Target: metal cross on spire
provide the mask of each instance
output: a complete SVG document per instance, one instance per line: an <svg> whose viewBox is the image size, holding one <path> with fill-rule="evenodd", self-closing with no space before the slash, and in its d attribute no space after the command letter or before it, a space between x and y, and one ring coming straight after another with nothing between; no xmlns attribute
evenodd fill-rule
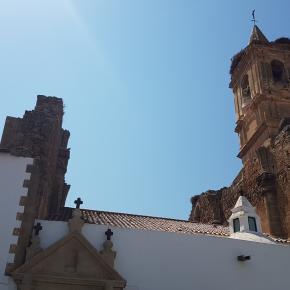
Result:
<svg viewBox="0 0 290 290"><path fill-rule="evenodd" d="M76 209L79 209L81 204L83 204L83 202L79 196L74 202L76 205Z"/></svg>
<svg viewBox="0 0 290 290"><path fill-rule="evenodd" d="M40 224L39 222L33 227L35 236L38 236L40 231L42 230L41 222Z"/></svg>
<svg viewBox="0 0 290 290"><path fill-rule="evenodd" d="M252 20L251 20L254 24L255 25L257 24L255 23L259 21L256 20L255 14L255 10L256 9L252 10Z"/></svg>

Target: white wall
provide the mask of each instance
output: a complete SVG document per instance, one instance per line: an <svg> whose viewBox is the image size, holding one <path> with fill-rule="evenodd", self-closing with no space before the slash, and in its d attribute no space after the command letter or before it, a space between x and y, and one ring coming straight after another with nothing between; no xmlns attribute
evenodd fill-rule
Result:
<svg viewBox="0 0 290 290"><path fill-rule="evenodd" d="M213 236L169 233L164 232L122 229L111 227L114 233L112 240L114 244L114 248L117 252L115 267L120 274L127 280L127 290L212 290L216 289L227 290L260 290L289 289L290 257L290 246L265 244ZM43 227L40 235L42 247L46 248L68 233L67 222L40 221ZM107 228L106 226L85 224L83 228L83 234L98 250L102 250L102 244L105 239L104 233ZM238 262L236 257L241 254L250 255L252 260L244 262Z"/></svg>
<svg viewBox="0 0 290 290"><path fill-rule="evenodd" d="M15 227L19 227L21 222L16 220L16 216L17 212L23 212L23 207L19 206L20 196L27 196L27 189L23 187L23 181L30 178L30 174L25 171L28 164L32 164L33 159L29 158L17 157L12 156L6 153L0 153L0 205L1 203L0 212L0 290L8 289L8 284L11 282L8 277L4 275L6 264L14 261L14 254L9 254L9 250L10 244L17 244L18 237L12 235L12 232ZM13 288L13 282L11 286Z"/></svg>

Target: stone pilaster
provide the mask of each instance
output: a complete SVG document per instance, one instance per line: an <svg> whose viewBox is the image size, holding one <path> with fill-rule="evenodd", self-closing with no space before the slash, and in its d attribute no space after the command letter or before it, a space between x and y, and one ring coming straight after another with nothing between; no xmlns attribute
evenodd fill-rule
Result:
<svg viewBox="0 0 290 290"><path fill-rule="evenodd" d="M116 252L113 249L113 244L110 240L106 240L103 244L103 250L100 252L104 260L112 267L114 267L114 261L116 256Z"/></svg>
<svg viewBox="0 0 290 290"><path fill-rule="evenodd" d="M26 249L26 261L30 260L33 256L37 255L38 253L42 251L42 249L40 245L40 239L39 235L35 236L34 236L31 241L31 245Z"/></svg>
<svg viewBox="0 0 290 290"><path fill-rule="evenodd" d="M264 172L257 177L257 182L261 189L263 197L264 197L265 201L268 221L269 228L270 230L270 234L274 236L281 237L283 236L282 232L280 216L278 207L277 198L276 184L275 175L271 173L265 172Z"/></svg>

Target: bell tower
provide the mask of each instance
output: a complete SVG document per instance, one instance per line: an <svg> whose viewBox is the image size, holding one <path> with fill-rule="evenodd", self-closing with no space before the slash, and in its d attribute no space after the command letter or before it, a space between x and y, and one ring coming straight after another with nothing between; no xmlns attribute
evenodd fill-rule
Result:
<svg viewBox="0 0 290 290"><path fill-rule="evenodd" d="M276 237L290 238L290 77L290 39L283 37L270 42L256 24L253 10L253 18L254 24L248 45L232 58L230 72L231 76L230 87L233 91L236 117L236 126L235 131L239 134L240 144L238 156L243 162L242 168L230 186L215 190L210 190L192 198L192 211L189 220L214 223L215 219L224 224L229 220L234 203L242 192L254 207L261 220L261 231Z"/></svg>
<svg viewBox="0 0 290 290"><path fill-rule="evenodd" d="M242 159L243 164L254 156L257 149L262 146L268 146L272 138L278 134L281 121L290 116L290 88L289 84L290 70L290 40L286 38L277 39L276 41L270 42L262 32L257 25L254 25L248 46L233 57L230 71L231 75L230 87L233 90L236 116L236 126L235 130L238 134L240 139L240 149L238 157Z"/></svg>

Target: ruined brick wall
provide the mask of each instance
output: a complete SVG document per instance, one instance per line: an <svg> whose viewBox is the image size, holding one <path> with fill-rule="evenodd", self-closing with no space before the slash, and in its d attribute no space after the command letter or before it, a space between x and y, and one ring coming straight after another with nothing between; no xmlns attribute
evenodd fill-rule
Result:
<svg viewBox="0 0 290 290"><path fill-rule="evenodd" d="M216 191L210 190L199 195L192 197L192 208L189 219L191 221L209 223L214 223L219 220L221 224L227 224L227 221L231 214L231 210L234 206L241 192L246 196L256 209L262 223L262 230L267 233L277 236L286 237L290 237L290 183L289 185L290 176L290 121L283 120L279 134L271 140L270 145L266 147L262 146L257 150L252 159L248 160L244 165L240 173L230 187L226 187Z"/></svg>
<svg viewBox="0 0 290 290"><path fill-rule="evenodd" d="M37 218L46 218L47 215L58 211L62 207L64 206L65 200L69 190L69 185L65 183L65 174L67 170L67 166L70 152L67 147L70 134L69 131L62 129L63 111L63 104L62 99L54 97L48 97L40 95L37 98L37 102L34 110L25 112L23 118L7 117L1 141L0 148L8 149L10 153L16 156L31 157L37 159L39 180L39 184L37 188L37 195L38 199L35 206L38 208Z"/></svg>
<svg viewBox="0 0 290 290"><path fill-rule="evenodd" d="M288 238L290 235L290 126L286 125L281 132L277 137L274 142L273 147L273 153L275 161L276 171L277 196L278 202L278 207L280 212L281 218L282 231L288 233Z"/></svg>
<svg viewBox="0 0 290 290"><path fill-rule="evenodd" d="M225 187L218 190L209 190L199 195L193 196L191 199L192 207L190 215L189 220L194 222L211 223L215 223L227 225L227 220L231 214L231 209L234 205L239 195L239 190L234 184L230 187Z"/></svg>

